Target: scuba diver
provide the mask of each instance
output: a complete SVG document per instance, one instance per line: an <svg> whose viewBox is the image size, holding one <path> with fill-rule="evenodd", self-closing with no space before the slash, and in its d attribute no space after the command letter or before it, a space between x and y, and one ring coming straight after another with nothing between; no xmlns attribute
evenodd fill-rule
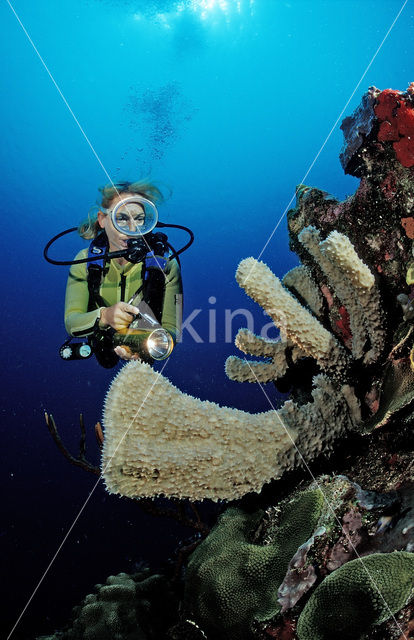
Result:
<svg viewBox="0 0 414 640"><path fill-rule="evenodd" d="M44 257L53 264L71 264L67 283L65 303L65 326L69 336L60 349L60 356L66 360L85 359L94 354L101 365L107 368L115 366L119 360L141 359L151 363L169 357L180 330L182 314L182 285L179 255L192 244L194 237L191 230L180 225L166 224L159 221L155 203L163 200L162 194L156 186L147 181L113 183L98 190L102 193L101 206L76 228L65 230L50 240L44 250ZM88 249L81 250L73 261L57 261L48 257L48 248L61 236L76 230L82 238L92 241ZM189 242L177 252L173 249L164 233L153 231L157 227L172 227L185 230L190 236Z"/></svg>

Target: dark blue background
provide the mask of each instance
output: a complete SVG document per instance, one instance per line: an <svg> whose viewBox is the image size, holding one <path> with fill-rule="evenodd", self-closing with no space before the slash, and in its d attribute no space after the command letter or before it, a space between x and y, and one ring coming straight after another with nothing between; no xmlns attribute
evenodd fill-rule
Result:
<svg viewBox="0 0 414 640"><path fill-rule="evenodd" d="M191 226L197 241L182 258L186 315L196 308L203 309L194 324L204 342L198 345L186 334L167 365L164 373L181 389L199 397L254 412L270 409L258 386L239 386L224 377L224 360L237 349L224 341L224 309L249 308L254 314L258 332L264 320L261 310L245 297L233 278L239 259L259 255L274 228L403 4L401 0L289 0L58 0L14 0L14 8L112 179L135 179L147 174L173 191L160 210L160 219ZM103 398L113 375L92 361L63 363L56 353L65 336L62 315L67 269L46 264L41 250L51 235L77 224L97 198L97 187L109 181L5 0L0 4L2 74L1 139L2 302L1 469L3 492L0 536L2 565L2 625L6 638L96 481L94 477L67 464L53 444L44 424L44 410L53 412L65 442L76 453L79 435L77 418L82 410L89 429L101 416ZM146 517L132 501L111 496L99 484L11 638L30 638L63 625L73 605L110 573L132 570L141 559L156 566L172 554L184 532L169 521ZM349 115L369 85L404 90L413 79L413 2L409 2L347 108ZM356 190L357 180L344 176L338 158L343 136L337 126L306 180L342 198ZM296 257L289 252L284 219L264 252L263 259L279 277L296 264ZM53 256L70 259L83 244L75 235L53 248ZM208 345L208 308L216 308L218 343ZM88 456L97 463L97 448L90 433ZM268 388L273 402L282 402L272 386ZM241 317L234 321L233 336L244 323ZM179 245L183 236L171 234L172 243Z"/></svg>

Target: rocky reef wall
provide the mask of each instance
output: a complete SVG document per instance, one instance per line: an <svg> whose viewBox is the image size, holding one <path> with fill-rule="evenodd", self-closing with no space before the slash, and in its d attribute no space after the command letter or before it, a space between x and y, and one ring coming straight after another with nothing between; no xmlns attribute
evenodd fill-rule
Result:
<svg viewBox="0 0 414 640"><path fill-rule="evenodd" d="M225 363L228 376L239 384L271 382L290 394L290 399L277 411L254 415L188 397L164 379L156 383L147 364L132 363L123 368L108 393L104 415L105 437L102 468L108 490L134 498L163 496L196 500L242 500L225 509L214 528L190 555L184 575L178 583L159 582L163 590L171 589L182 603L156 633L167 640L333 640L408 640L414 628L414 414L414 263L414 84L405 92L370 88L355 112L342 123L345 141L340 157L344 171L361 179L357 192L342 202L320 189L299 184L295 206L287 215L291 249L297 253L302 264L279 280L268 266L250 257L239 263L236 282L262 307L280 329L281 339L274 342L241 329L234 342L243 356L233 356ZM138 588L135 580L121 575L111 593L128 606L109 605L115 621L107 637L135 639L156 637L147 615L157 598L151 581ZM53 636L65 640L95 638L87 613L95 625L109 624L92 595L79 612L72 629ZM138 400L151 394L153 385L158 401L130 414L128 388L134 388ZM137 590L149 601L144 610ZM124 446L118 443L127 430Z"/></svg>

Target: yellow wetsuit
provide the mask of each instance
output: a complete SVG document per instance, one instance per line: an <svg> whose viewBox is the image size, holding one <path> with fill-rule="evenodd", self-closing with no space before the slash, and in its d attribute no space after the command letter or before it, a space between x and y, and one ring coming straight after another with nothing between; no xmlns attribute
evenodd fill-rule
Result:
<svg viewBox="0 0 414 640"><path fill-rule="evenodd" d="M91 311L88 311L89 296L87 277L87 263L71 265L67 283L65 305L65 326L68 333L73 336L86 336L93 333L100 315L102 305ZM109 269L101 284L99 292L105 307L109 307L120 301L127 301L132 297L142 284L142 262L137 264L129 263L121 266L116 260L110 260ZM161 324L163 328L170 332L175 342L177 334L180 329L179 324L181 317L182 291L181 273L177 262L175 259L168 261L165 271L166 282ZM78 253L75 259L87 258L89 249L84 249ZM133 301L135 305L139 299Z"/></svg>

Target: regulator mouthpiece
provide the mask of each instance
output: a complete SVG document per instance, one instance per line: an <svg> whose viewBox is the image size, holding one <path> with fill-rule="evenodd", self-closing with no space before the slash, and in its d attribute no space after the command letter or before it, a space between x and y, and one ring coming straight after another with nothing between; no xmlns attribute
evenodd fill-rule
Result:
<svg viewBox="0 0 414 640"><path fill-rule="evenodd" d="M158 212L154 204L149 200L139 195L125 198L118 202L113 209L101 209L111 216L111 220L113 225L117 231L132 238L140 237L152 231L158 223Z"/></svg>

